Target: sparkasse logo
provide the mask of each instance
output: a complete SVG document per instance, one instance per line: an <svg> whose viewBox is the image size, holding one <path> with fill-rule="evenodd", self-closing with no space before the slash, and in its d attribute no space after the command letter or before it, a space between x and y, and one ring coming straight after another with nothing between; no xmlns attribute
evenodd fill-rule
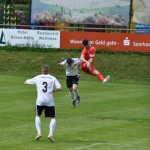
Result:
<svg viewBox="0 0 150 150"><path fill-rule="evenodd" d="M130 46L130 41L128 37L127 36L123 42L123 45L126 46Z"/></svg>
<svg viewBox="0 0 150 150"><path fill-rule="evenodd" d="M0 38L0 44L6 44L5 36L2 30Z"/></svg>

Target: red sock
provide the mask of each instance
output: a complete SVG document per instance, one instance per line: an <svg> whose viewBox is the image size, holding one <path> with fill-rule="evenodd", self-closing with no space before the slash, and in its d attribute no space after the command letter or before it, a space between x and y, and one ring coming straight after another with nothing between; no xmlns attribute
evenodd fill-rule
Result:
<svg viewBox="0 0 150 150"><path fill-rule="evenodd" d="M100 73L96 75L98 79L102 81L103 83L104 78L102 74L101 75Z"/></svg>

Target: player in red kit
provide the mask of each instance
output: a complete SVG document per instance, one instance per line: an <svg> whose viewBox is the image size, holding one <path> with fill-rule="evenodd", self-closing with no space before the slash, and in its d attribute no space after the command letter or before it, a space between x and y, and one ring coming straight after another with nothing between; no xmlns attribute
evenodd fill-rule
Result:
<svg viewBox="0 0 150 150"><path fill-rule="evenodd" d="M94 61L95 54L96 52L96 48L91 46L89 43L90 42L86 39L85 38L82 42L82 43L84 47L84 48L81 53L81 57L80 57L82 61L81 65L80 66L81 70L82 70L86 73L92 75L97 76L98 79L103 83L107 82L110 78L110 75L108 75L105 79L103 76L93 65Z"/></svg>

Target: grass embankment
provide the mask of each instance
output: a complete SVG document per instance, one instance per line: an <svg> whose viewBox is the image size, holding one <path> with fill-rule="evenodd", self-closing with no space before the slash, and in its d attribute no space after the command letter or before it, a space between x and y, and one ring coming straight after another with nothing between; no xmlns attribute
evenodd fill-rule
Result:
<svg viewBox="0 0 150 150"><path fill-rule="evenodd" d="M33 76L40 73L40 68L43 63L46 63L50 65L50 69L51 74L52 74L59 78L64 78L65 74L64 68L61 68L57 66L57 62L61 61L62 56L66 58L69 54L72 57L80 57L81 50L68 50L52 49L52 50L36 48L28 48L4 47L0 47L0 73L3 74L17 76ZM95 62L95 67L105 76L109 74L111 75L111 80L123 80L146 81L150 81L150 54L134 53L125 53L101 51L97 51ZM81 77L83 80L88 78L90 80L95 79L88 76L81 72Z"/></svg>

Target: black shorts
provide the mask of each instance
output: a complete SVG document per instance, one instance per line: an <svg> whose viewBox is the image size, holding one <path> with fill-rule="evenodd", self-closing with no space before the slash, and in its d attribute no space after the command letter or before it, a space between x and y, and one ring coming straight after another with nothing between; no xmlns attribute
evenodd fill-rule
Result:
<svg viewBox="0 0 150 150"><path fill-rule="evenodd" d="M80 79L79 75L75 75L77 76L66 76L66 84L67 88L73 87L71 86L74 84L78 84L79 83L79 79Z"/></svg>
<svg viewBox="0 0 150 150"><path fill-rule="evenodd" d="M55 106L41 106L37 105L36 108L36 115L41 116L41 115L44 109L45 117L51 117L52 118L56 116L55 110Z"/></svg>

